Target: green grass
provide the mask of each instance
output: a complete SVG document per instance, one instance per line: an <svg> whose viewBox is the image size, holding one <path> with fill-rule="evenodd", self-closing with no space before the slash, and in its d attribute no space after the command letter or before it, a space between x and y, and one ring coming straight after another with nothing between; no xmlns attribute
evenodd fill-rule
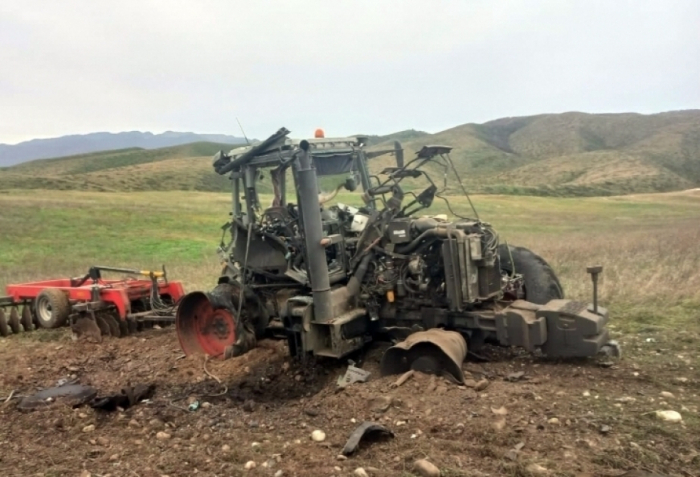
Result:
<svg viewBox="0 0 700 477"><path fill-rule="evenodd" d="M673 193L666 194L584 199L500 196L475 196L474 202L482 220L492 223L503 241L528 247L547 259L558 273L568 296L589 300L592 288L584 267L599 263L605 267L600 292L603 303L610 307L616 320L631 330L684 326L690 323L696 327L700 302L700 255L696 252L700 238L700 193ZM56 191L13 191L0 192L0 288L8 283L58 276L74 276L83 273L93 264L151 268L167 265L172 277L182 280L188 289L208 289L213 285L220 267L216 251L221 235L220 227L229 218L230 194L187 192L149 192L127 193ZM451 198L455 213L472 215L465 198ZM358 204L359 194L341 193L335 201ZM443 202L436 200L430 213L448 213ZM270 200L263 195L263 204Z"/></svg>

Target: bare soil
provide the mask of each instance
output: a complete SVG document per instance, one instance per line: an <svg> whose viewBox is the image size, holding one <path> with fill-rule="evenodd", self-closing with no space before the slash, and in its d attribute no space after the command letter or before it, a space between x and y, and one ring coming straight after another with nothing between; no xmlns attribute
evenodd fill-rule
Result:
<svg viewBox="0 0 700 477"><path fill-rule="evenodd" d="M109 413L84 406L74 409L60 402L32 412L18 411L15 397L0 405L0 476L236 476L240 475L349 476L360 466L371 476L417 475L413 462L424 457L439 467L443 476L551 475L572 476L618 476L636 468L676 476L700 476L700 381L698 335L637 335L624 337L623 359L611 364L593 360L553 362L513 350L488 349L486 362L467 361L463 368L476 380L487 379L490 385L481 391L452 384L441 378L418 374L398 388L391 388L397 376L379 376L379 360L386 345L376 343L354 359L372 373L368 381L339 390L336 381L348 364L326 361L299 363L288 358L284 341L267 340L243 357L226 361L205 361L203 357L183 358L173 328L148 330L126 338L105 340L102 344L71 341L68 331L37 332L0 339L0 396L25 395L53 386L63 377L94 386L102 396L139 383L157 385L154 397L126 410ZM395 433L395 437L361 443L359 450L344 461L337 457L354 427L366 420L382 423ZM663 422L650 413L657 410L677 410L683 417L683 423ZM378 397L390 398L391 404L386 411L376 410ZM314 442L309 435L318 428L328 436L323 442ZM504 379L517 371L525 377L514 382ZM195 412L186 409L194 399L201 404ZM248 461L256 462L255 469L244 468Z"/></svg>

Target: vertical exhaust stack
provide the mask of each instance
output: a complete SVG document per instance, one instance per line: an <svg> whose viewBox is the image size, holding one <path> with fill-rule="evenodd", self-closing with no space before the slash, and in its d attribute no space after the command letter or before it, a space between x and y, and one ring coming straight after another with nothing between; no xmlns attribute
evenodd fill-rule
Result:
<svg viewBox="0 0 700 477"><path fill-rule="evenodd" d="M313 293L314 322L325 322L333 318L333 314L328 266L326 262L326 255L325 248L322 243L323 235L322 222L317 192L317 176L309 153L310 143L304 139L300 144L300 151L298 155L298 186L299 206L302 217L305 240L308 271Z"/></svg>

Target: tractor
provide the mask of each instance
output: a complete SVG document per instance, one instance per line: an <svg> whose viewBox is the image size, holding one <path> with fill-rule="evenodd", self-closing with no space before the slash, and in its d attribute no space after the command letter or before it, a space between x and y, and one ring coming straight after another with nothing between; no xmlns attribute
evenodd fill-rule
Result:
<svg viewBox="0 0 700 477"><path fill-rule="evenodd" d="M245 354L265 335L273 332L286 338L291 356L342 358L385 336L399 342L403 354L382 366L395 371L406 367L436 346L448 357L445 367L457 362L467 349L476 351L486 343L519 347L551 357L586 357L620 352L607 331L608 311L597 304L568 300L554 271L545 260L528 249L501 243L494 227L480 219L472 205L473 217L460 217L449 204L447 177L456 179L458 190L468 195L450 156L450 146L425 146L407 161L400 142L387 149L368 148L366 137L291 139L289 130L282 128L266 140L250 146L216 154L213 161L215 172L230 177L232 192L231 220L222 228L231 241L220 246L223 267L215 287L207 292L196 291L184 296L177 310L176 324L180 345L186 354L203 353L212 357L229 358ZM394 157L389 167L374 175L367 164L379 156ZM445 202L455 219L427 213L436 198ZM329 205L331 199L341 188L354 193L353 203ZM322 193L321 184L337 176L344 177L330 195ZM436 183L430 176L436 170L444 170L444 183ZM594 290L600 267L592 267Z"/></svg>

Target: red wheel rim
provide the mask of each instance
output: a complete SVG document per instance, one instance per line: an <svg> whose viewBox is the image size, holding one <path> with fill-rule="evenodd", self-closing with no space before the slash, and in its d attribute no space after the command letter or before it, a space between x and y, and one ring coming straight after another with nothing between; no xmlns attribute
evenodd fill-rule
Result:
<svg viewBox="0 0 700 477"><path fill-rule="evenodd" d="M234 344L236 340L236 321L233 314L228 309L213 309L207 296L201 292L194 292L187 295L182 301L178 309L176 320L177 331L181 346L186 355L202 353L215 357L223 358L226 348Z"/></svg>

